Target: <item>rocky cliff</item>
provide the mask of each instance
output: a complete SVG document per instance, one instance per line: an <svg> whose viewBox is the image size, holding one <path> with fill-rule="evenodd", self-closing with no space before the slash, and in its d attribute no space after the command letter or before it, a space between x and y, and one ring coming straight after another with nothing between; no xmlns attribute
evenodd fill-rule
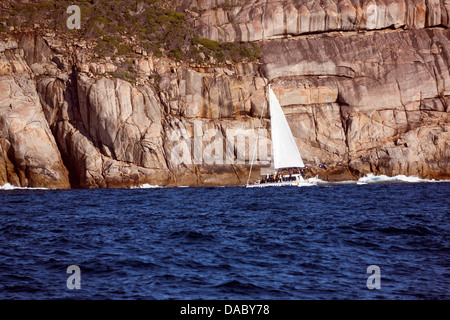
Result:
<svg viewBox="0 0 450 320"><path fill-rule="evenodd" d="M282 105L305 162L315 174L326 180L349 180L370 173L393 175L401 174L440 179L450 179L450 124L449 119L450 87L450 32L448 28L450 4L447 0L393 0L227 1L179 1L177 11L186 13L195 32L202 37L221 42L251 41L259 46L260 60L218 63L212 56L203 63L159 57L137 47L128 67L134 77L124 77L118 72L124 57L94 59L96 41L89 41L47 30L35 29L4 33L0 45L0 185L7 182L22 186L69 188L129 187L146 183L158 185L243 185L247 180L254 143L258 165L252 169L255 178L270 157L270 126L265 101L265 87L270 82ZM328 164L328 171L317 168L318 161Z"/></svg>

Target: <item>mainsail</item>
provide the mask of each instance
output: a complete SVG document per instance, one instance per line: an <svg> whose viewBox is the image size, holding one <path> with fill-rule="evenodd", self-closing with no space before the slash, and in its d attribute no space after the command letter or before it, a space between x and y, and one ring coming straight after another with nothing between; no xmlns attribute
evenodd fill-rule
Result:
<svg viewBox="0 0 450 320"><path fill-rule="evenodd" d="M286 168L305 167L291 131L280 104L269 84L269 105L271 120L272 150L273 166L275 169Z"/></svg>

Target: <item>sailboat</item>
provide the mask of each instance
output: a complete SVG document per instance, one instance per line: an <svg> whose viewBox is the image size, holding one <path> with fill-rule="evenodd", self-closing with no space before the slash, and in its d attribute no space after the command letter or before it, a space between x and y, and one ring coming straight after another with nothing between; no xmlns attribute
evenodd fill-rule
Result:
<svg viewBox="0 0 450 320"><path fill-rule="evenodd" d="M254 158L252 160L249 176L246 187L288 186L302 186L315 184L313 179L306 179L306 172L307 168L305 166L286 118L279 102L275 94L269 85L268 87L272 142L272 162L271 173L268 173L255 183L249 184Z"/></svg>

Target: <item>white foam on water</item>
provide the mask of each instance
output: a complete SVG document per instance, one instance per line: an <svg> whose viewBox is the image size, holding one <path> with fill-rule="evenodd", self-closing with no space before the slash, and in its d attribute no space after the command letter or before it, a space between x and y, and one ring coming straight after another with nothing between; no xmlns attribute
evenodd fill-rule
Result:
<svg viewBox="0 0 450 320"><path fill-rule="evenodd" d="M385 175L376 175L371 173L357 180L350 180L333 182L329 182L316 178L309 179L315 181L318 185L322 185L351 184L364 185L378 183L431 183L446 182L450 182L450 180L442 180L428 179L424 179L414 176L399 175L390 177Z"/></svg>
<svg viewBox="0 0 450 320"><path fill-rule="evenodd" d="M357 184L381 183L384 182L405 182L409 183L428 182L441 182L443 181L432 179L424 179L414 176L399 175L390 177L385 175L379 175L369 174L364 177L360 178L357 182Z"/></svg>
<svg viewBox="0 0 450 320"><path fill-rule="evenodd" d="M0 190L13 190L19 187L16 187L8 183L7 183L5 184L1 186L0 185Z"/></svg>
<svg viewBox="0 0 450 320"><path fill-rule="evenodd" d="M133 186L129 188L132 189L148 189L165 188L169 188L165 186L153 185L146 183L139 186ZM175 186L175 188L190 188L190 186Z"/></svg>
<svg viewBox="0 0 450 320"><path fill-rule="evenodd" d="M38 187L20 187L12 185L8 183L4 184L5 185L0 186L0 190L48 190L48 188Z"/></svg>
<svg viewBox="0 0 450 320"><path fill-rule="evenodd" d="M311 186L324 185L328 185L331 183L320 179L316 176L317 177L313 177L306 179L306 181L300 183L300 186Z"/></svg>
<svg viewBox="0 0 450 320"><path fill-rule="evenodd" d="M130 188L133 189L147 189L158 188L162 188L161 186L155 185L151 185L147 183L146 183L144 184L143 184L139 186L134 186Z"/></svg>

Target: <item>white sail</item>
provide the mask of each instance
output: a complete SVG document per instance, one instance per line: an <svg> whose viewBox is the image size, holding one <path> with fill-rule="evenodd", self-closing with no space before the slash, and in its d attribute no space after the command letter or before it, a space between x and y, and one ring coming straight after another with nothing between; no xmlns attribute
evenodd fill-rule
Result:
<svg viewBox="0 0 450 320"><path fill-rule="evenodd" d="M272 148L273 165L275 169L295 167L304 167L304 164L287 121L284 115L283 111L279 102L269 85L269 104L271 120Z"/></svg>

